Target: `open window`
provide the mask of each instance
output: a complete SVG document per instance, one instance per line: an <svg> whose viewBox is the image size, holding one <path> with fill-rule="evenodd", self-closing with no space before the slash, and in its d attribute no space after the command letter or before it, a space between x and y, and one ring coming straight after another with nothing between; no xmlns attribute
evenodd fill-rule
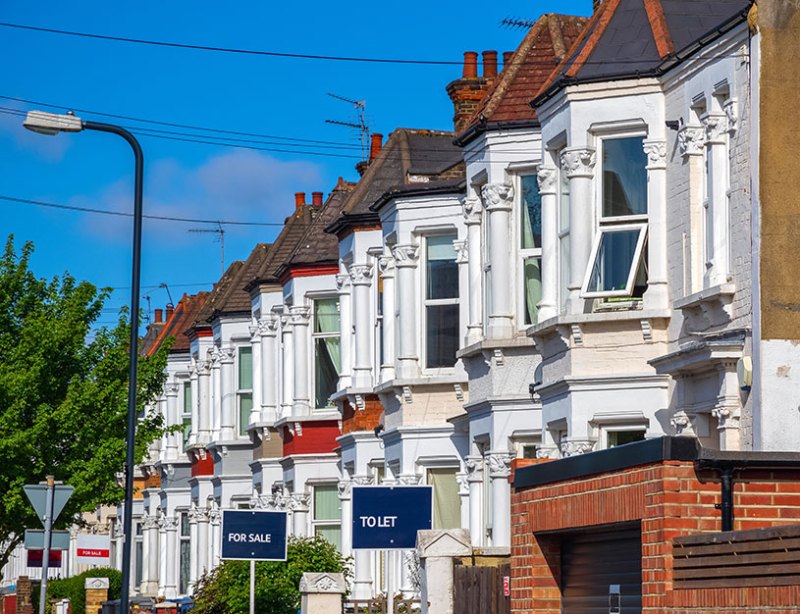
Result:
<svg viewBox="0 0 800 614"><path fill-rule="evenodd" d="M633 295L637 276L641 266L647 230L647 224L632 224L600 227L593 246L587 271L582 288L582 296L587 298L602 297L629 297Z"/></svg>

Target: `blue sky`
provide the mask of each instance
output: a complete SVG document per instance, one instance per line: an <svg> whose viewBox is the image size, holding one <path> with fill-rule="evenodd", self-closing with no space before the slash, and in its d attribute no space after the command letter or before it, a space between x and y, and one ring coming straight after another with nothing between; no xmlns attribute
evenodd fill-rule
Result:
<svg viewBox="0 0 800 614"><path fill-rule="evenodd" d="M328 143L263 139L248 146L297 151L290 153L184 142L138 134L145 156L144 212L157 215L280 224L293 208L293 192L330 191L339 176L353 181L360 152L357 131L324 123L326 119L356 121L352 106L325 95L329 92L365 102L369 129L386 135L397 127L451 129L452 106L443 88L460 74L460 66L375 64L275 58L139 45L0 27L0 142L0 196L122 212L132 210L133 161L127 144L117 137L93 132L47 137L26 132L14 110L60 110L15 100L20 99L77 109L81 118L186 133L186 129L104 117L98 113ZM465 50L514 50L525 31L500 27L503 17L534 18L547 11L589 15L592 1L424 2L411 0L401 3L264 2L218 3L188 1L121 3L4 0L0 7L0 22L124 37L233 48L324 55L460 61ZM34 269L42 277L67 272L98 285L116 288L101 322L112 324L117 310L130 300L130 219L42 207L0 200L0 232L35 244ZM161 284L166 282L176 303L182 294L208 289L221 273L220 248L213 233L189 233L190 229L215 227L205 224L146 220L144 227L142 286L154 309L169 301ZM225 262L246 258L256 242L270 242L279 226L227 226L225 237Z"/></svg>

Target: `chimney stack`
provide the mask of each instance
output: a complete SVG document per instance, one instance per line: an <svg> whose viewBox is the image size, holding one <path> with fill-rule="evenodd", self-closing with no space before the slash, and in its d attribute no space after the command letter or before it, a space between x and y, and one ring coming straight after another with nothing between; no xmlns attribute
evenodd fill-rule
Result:
<svg viewBox="0 0 800 614"><path fill-rule="evenodd" d="M312 205L315 207L321 208L323 204L323 192L312 192Z"/></svg>
<svg viewBox="0 0 800 614"><path fill-rule="evenodd" d="M298 209L305 205L305 193L303 192L296 192L295 195L295 204L297 209Z"/></svg>
<svg viewBox="0 0 800 614"><path fill-rule="evenodd" d="M498 51L483 51L483 77L487 79L493 79L497 77L498 71Z"/></svg>
<svg viewBox="0 0 800 614"><path fill-rule="evenodd" d="M509 64L515 52L511 51L506 51L504 52L503 53L503 69L505 69Z"/></svg>
<svg viewBox="0 0 800 614"><path fill-rule="evenodd" d="M373 133L371 136L371 144L370 148L369 161L372 162L381 153L382 147L382 143L383 135L378 133Z"/></svg>
<svg viewBox="0 0 800 614"><path fill-rule="evenodd" d="M464 60L462 77L448 84L446 90L454 106L454 123L457 134L467 127L467 123L483 98L489 86L497 76L497 52L484 52L484 76L479 77L477 68L478 54L472 51L466 51L464 55Z"/></svg>
<svg viewBox="0 0 800 614"><path fill-rule="evenodd" d="M174 310L174 307L171 303L166 305L166 320L170 319L172 315Z"/></svg>
<svg viewBox="0 0 800 614"><path fill-rule="evenodd" d="M155 323L162 323L163 319L163 310L161 309L155 309Z"/></svg>

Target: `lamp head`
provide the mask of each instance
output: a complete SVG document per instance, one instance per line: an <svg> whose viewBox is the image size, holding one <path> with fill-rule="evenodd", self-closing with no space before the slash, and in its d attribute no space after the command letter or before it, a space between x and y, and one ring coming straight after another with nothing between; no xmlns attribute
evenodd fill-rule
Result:
<svg viewBox="0 0 800 614"><path fill-rule="evenodd" d="M24 127L34 132L47 135L56 135L61 132L80 132L83 128L83 123L80 118L72 114L56 114L40 111L29 111L23 123Z"/></svg>

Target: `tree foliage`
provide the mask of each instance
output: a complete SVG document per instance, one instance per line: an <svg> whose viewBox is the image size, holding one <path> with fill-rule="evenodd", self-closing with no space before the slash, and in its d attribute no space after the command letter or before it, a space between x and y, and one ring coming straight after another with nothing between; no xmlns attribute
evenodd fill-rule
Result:
<svg viewBox="0 0 800 614"><path fill-rule="evenodd" d="M100 577L109 579L108 600L119 599L122 585L121 572L112 568L100 567L85 571L78 575L67 578L49 580L47 588L47 599L48 605L46 610L48 614L52 612L51 603L55 600L70 599L70 614L86 614L86 598L85 579L90 578L96 578ZM38 592L34 590L34 605L38 606Z"/></svg>
<svg viewBox="0 0 800 614"><path fill-rule="evenodd" d="M49 473L76 489L58 521L61 526L71 523L77 513L95 509L98 505L116 503L124 497L115 475L124 469L129 357L129 325L124 311L113 329L94 328L110 293L87 282L78 282L68 274L48 280L37 278L29 268L33 247L29 242L17 253L11 236L0 259L0 570L27 528L40 526L21 486L42 481ZM138 405L142 416L137 429L137 462L144 457L148 445L163 432L161 416L145 413L145 404L152 401L163 387L166 348L159 353L139 361Z"/></svg>
<svg viewBox="0 0 800 614"><path fill-rule="evenodd" d="M296 614L300 604L299 582L304 572L324 572L349 574L348 561L336 550L335 546L320 536L312 538L290 538L287 549L287 562L257 562L255 568L255 611L261 614ZM196 607L192 610L193 614L246 614L249 610L249 561L224 561L221 565L199 578L194 600Z"/></svg>

